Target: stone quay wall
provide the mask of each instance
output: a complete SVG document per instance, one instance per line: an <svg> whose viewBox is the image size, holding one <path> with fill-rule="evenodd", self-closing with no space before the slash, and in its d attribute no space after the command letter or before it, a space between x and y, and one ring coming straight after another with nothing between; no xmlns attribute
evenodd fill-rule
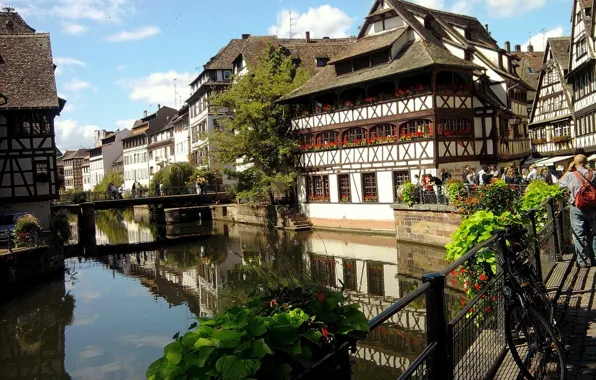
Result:
<svg viewBox="0 0 596 380"><path fill-rule="evenodd" d="M395 219L397 240L417 244L422 244L439 246L443 246L451 241L451 236L456 230L462 221L461 215L456 213L454 206L438 205L415 205L411 207L403 204L393 204Z"/></svg>

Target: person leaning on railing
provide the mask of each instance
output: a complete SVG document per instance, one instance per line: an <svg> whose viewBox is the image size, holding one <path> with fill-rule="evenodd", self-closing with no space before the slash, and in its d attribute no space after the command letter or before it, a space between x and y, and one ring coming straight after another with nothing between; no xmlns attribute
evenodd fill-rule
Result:
<svg viewBox="0 0 596 380"><path fill-rule="evenodd" d="M582 195L584 185L587 184L595 191L596 179L593 171L586 168L587 160L586 155L580 154L575 156L573 161L569 166L567 171L559 181L559 186L569 189L570 218L574 239L574 244L577 255L577 262L580 267L589 267L595 264L594 257L594 252L596 249L596 216L596 203L584 204Z"/></svg>

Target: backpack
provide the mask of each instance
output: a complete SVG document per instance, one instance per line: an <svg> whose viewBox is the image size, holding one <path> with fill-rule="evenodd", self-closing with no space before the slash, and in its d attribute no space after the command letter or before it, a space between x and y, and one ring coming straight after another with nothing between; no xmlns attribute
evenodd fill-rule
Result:
<svg viewBox="0 0 596 380"><path fill-rule="evenodd" d="M574 170L574 175L582 182L582 186L578 192L575 197L574 203L576 207L582 210L590 208L596 207L596 189L591 182L593 177L593 171L588 171L586 178L578 172Z"/></svg>

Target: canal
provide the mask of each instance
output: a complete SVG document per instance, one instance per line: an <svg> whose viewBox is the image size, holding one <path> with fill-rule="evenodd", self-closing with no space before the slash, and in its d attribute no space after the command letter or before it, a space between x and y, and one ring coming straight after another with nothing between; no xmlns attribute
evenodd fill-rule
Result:
<svg viewBox="0 0 596 380"><path fill-rule="evenodd" d="M191 243L178 244L158 250L91 258L75 257L66 260L67 271L63 277L32 288L0 308L0 377L10 379L142 379L149 364L163 354L163 348L176 332L186 330L196 317L209 317L229 306L243 303L253 289L265 285L290 284L294 282L314 282L330 286L344 286L354 302L358 302L369 319L420 285L421 274L446 267L443 250L398 243L394 237L319 231L294 233L244 225L213 222L197 223L157 228L150 222L148 213L133 209L122 211L102 211L96 213L96 238L98 244L107 245L146 242L168 235L202 234L210 236ZM359 345L354 357L354 378L396 379L425 347L425 304L416 302L373 333ZM456 304L460 298L457 290L449 290L449 303Z"/></svg>

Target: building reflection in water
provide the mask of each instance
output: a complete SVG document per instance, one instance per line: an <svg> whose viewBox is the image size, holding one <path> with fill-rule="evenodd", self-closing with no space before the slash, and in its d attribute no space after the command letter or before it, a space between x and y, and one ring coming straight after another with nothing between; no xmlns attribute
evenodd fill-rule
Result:
<svg viewBox="0 0 596 380"><path fill-rule="evenodd" d="M324 232L294 233L271 231L256 227L213 223L211 227L215 237L189 245L135 254L104 257L102 261L107 266L127 276L135 277L157 297L162 297L172 306L187 304L194 314L201 317L211 317L229 306L242 303L248 293L262 282L276 278L291 277L307 283L317 282L329 286L344 286L353 301L358 302L368 318L372 318L421 284L421 274L440 270L446 266L443 250L397 243L395 238ZM395 378L424 350L426 342L426 318L424 301L419 299L371 334L367 340L359 344L355 357L355 375L378 373L379 378ZM270 279L256 278L244 269L248 263L258 265L266 271ZM450 305L455 305L459 300L458 290L451 290L448 296Z"/></svg>
<svg viewBox="0 0 596 380"><path fill-rule="evenodd" d="M69 293L65 291L65 281L53 281L46 284L37 291L26 294L18 299L2 305L0 309L0 336L2 340L0 347L0 379L71 379L65 368L64 362L65 356L65 327L72 323L75 306L75 298Z"/></svg>

